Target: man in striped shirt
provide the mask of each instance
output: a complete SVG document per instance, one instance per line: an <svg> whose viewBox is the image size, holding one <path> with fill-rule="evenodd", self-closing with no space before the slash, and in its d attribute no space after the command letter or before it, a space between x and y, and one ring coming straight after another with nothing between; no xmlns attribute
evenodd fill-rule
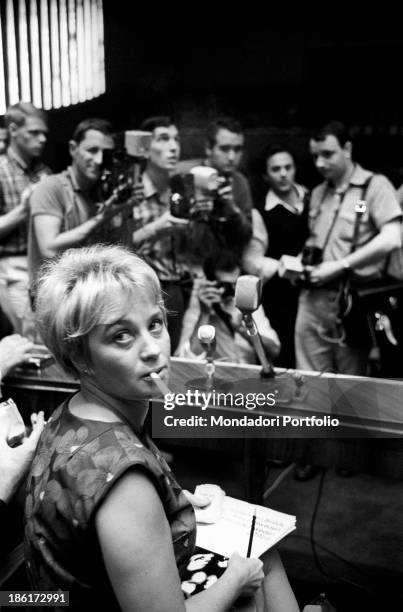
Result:
<svg viewBox="0 0 403 612"><path fill-rule="evenodd" d="M27 228L29 212L28 202L30 194L36 182L50 171L40 161L47 138L48 129L44 112L30 104L20 102L8 108L5 118L5 125L9 133L9 146L5 155L0 157L0 306L11 322L16 332L23 333L23 321L29 311L27 256Z"/></svg>

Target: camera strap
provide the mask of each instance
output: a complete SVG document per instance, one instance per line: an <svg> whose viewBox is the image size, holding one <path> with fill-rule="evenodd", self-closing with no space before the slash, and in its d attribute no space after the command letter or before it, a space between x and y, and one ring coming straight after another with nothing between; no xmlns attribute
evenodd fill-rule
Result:
<svg viewBox="0 0 403 612"><path fill-rule="evenodd" d="M355 209L355 220L352 239L350 247L349 254L351 254L356 250L358 241L359 233L359 229L361 224L362 218L367 209L366 200L367 192L370 184L372 180L375 175L371 174L365 181L362 187L361 199L357 201ZM351 274L351 270L346 270L345 277L349 277Z"/></svg>
<svg viewBox="0 0 403 612"><path fill-rule="evenodd" d="M333 231L343 203L346 194L349 187L349 184L342 193L338 193L334 194L338 197L338 203L335 208L332 220L324 241L322 248L322 252L324 252L329 242L331 235ZM326 195L328 191L328 187L326 187L323 193L320 204L320 209L322 205Z"/></svg>
<svg viewBox="0 0 403 612"><path fill-rule="evenodd" d="M360 225L361 225L362 218L367 209L366 199L368 188L375 174L371 174L366 180L362 186L361 199L357 200L355 208L355 219L352 238L349 251L349 255L356 251L358 241ZM349 296L351 285L352 269L346 269L341 280L340 285L339 302L341 307L340 309L345 311L341 313L342 317L347 315L351 309L351 296Z"/></svg>

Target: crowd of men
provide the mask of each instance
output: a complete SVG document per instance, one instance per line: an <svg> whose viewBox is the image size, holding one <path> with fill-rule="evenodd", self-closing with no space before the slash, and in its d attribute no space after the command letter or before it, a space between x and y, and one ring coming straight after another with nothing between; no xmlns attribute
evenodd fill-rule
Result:
<svg viewBox="0 0 403 612"><path fill-rule="evenodd" d="M388 254L401 247L402 210L395 189L386 177L367 171L354 161L352 142L345 125L332 121L313 134L309 143L312 159L323 180L311 193L295 179L296 170L293 152L281 145L270 145L262 157L262 171L252 187L239 169L245 142L242 126L233 118L219 117L207 127L204 159L181 161L179 128L170 116L150 117L138 128L152 134L149 150L140 178L123 198L114 191L106 195L103 182L105 161L116 146L113 127L106 119L86 118L74 129L69 145L71 164L63 171L54 175L41 161L48 134L46 115L29 103L18 103L9 108L4 119L9 144L0 156L0 305L2 313L2 336L11 330L40 343L35 327L35 285L42 263L67 249L95 243L122 243L146 260L157 271L166 299L172 353L200 358L203 354L195 332L200 324L210 322L219 330L218 358L240 362L256 362L257 357L234 303L234 285L241 273L257 274L263 281L262 306L254 315L268 354L277 366L352 374L371 374L371 345L356 339L352 343L344 332L340 301L348 280L349 287L361 287L384 279ZM194 205L192 214L179 215L172 209L172 176L187 174L196 166L217 170L217 187ZM303 260L303 275L292 280L279 271L284 254ZM357 222L356 203L362 199L367 203ZM399 346L401 330L391 329L392 336ZM400 309L399 295L393 308Z"/></svg>

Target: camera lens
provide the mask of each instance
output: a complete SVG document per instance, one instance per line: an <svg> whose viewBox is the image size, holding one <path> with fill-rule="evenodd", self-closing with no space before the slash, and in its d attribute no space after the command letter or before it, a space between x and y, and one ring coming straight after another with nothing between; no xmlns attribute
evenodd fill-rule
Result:
<svg viewBox="0 0 403 612"><path fill-rule="evenodd" d="M221 298L227 298L234 297L235 295L235 284L230 282L219 282L217 286L219 288L223 289L223 293L221 294Z"/></svg>

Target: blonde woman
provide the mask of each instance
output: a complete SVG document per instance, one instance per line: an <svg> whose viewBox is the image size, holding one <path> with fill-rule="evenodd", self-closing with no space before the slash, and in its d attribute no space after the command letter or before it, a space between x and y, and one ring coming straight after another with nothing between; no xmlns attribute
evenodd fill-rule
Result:
<svg viewBox="0 0 403 612"><path fill-rule="evenodd" d="M195 522L193 508L155 446L143 430L153 386L150 374L156 372L166 381L169 374L170 345L158 279L152 269L138 257L119 247L93 247L66 251L60 259L50 264L39 284L37 303L38 322L45 342L59 363L80 377L81 390L56 410L42 435L30 476L26 506L26 549L29 574L35 589L70 591L70 610L99 609L150 612L190 610L216 612L229 610L240 596L252 596L260 588L272 601L267 609L290 612L298 609L278 556L271 555L264 567L262 561L233 555L224 574L210 589L185 600L180 588L180 575L195 548Z"/></svg>

